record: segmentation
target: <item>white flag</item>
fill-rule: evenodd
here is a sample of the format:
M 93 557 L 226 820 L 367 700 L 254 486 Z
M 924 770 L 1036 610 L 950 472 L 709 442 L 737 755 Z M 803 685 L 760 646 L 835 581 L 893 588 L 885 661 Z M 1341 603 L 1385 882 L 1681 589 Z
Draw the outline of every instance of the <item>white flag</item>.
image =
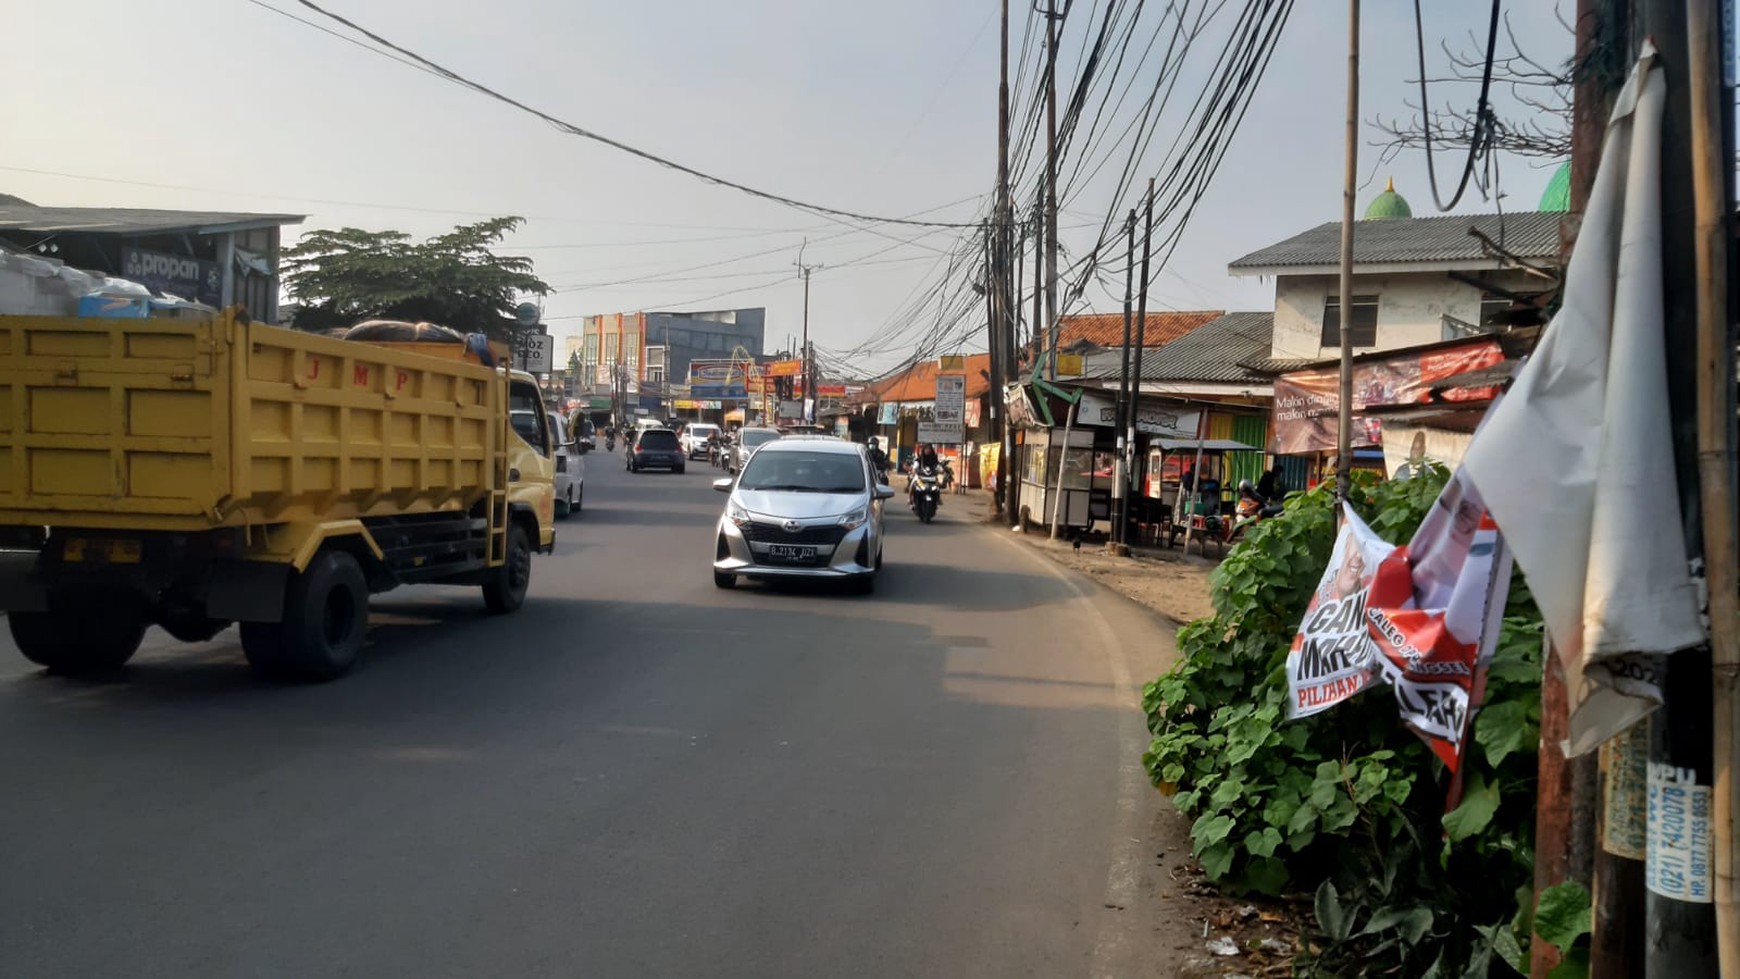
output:
M 1567 275 L 1563 306 L 1514 385 L 1470 445 L 1463 463 L 1526 574 L 1564 671 L 1572 702 L 1568 751 L 1585 753 L 1644 717 L 1662 700 L 1652 657 L 1698 644 L 1703 634 L 1683 541 L 1667 405 L 1660 243 L 1660 149 L 1665 81 L 1648 44 L 1614 108 L 1595 183 Z

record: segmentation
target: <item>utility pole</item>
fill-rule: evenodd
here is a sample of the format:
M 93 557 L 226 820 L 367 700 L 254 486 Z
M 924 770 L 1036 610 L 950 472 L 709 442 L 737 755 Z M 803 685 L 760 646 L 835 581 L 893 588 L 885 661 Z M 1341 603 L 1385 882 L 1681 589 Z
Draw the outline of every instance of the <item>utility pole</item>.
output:
M 1010 121 L 1008 72 L 1009 50 L 1009 0 L 1001 0 L 1000 60 L 996 220 L 990 287 L 996 291 L 988 340 L 991 357 L 991 389 L 989 401 L 993 414 L 990 433 L 999 443 L 999 453 L 996 474 L 998 491 L 993 497 L 994 515 L 1001 516 L 1004 510 L 1004 489 L 1011 468 L 1010 459 L 1012 442 L 1005 399 L 1008 381 L 1014 372 L 1012 357 L 1014 322 L 1010 273 L 1011 257 L 1011 221 L 1008 155 Z
M 1698 349 L 1699 303 L 1712 284 L 1699 276 L 1694 215 L 1697 209 L 1691 148 L 1694 136 L 1687 15 L 1689 4 L 1716 5 L 1716 0 L 1642 0 L 1640 31 L 1655 42 L 1666 85 L 1666 105 L 1662 121 L 1660 167 L 1663 331 L 1667 357 L 1667 385 L 1674 464 L 1673 481 L 1678 490 L 1688 556 L 1701 554 L 1703 540 L 1698 471 L 1697 393 L 1699 384 L 1696 358 L 1687 354 Z M 1685 793 L 1689 800 L 1713 795 L 1712 650 L 1706 645 L 1678 651 L 1662 661 L 1664 704 L 1649 717 L 1649 787 Z M 1650 979 L 1701 979 L 1718 975 L 1715 918 L 1707 863 L 1702 900 L 1683 891 L 1672 897 L 1650 885 L 1646 861 L 1646 976 Z M 1650 838 L 1667 831 L 1656 806 L 1647 810 Z
M 1552 648 L 1543 647 L 1535 855 L 1535 894 L 1568 880 L 1588 882 L 1594 895 L 1589 979 L 1629 979 L 1644 973 L 1644 825 L 1647 730 L 1642 724 L 1602 745 L 1598 757 L 1566 758 L 1559 747 L 1568 736 L 1569 694 Z M 1577 0 L 1575 55 L 1570 202 L 1562 253 L 1568 260 L 1593 184 L 1613 103 L 1630 65 L 1630 0 Z M 1543 979 L 1561 963 L 1558 951 L 1542 940 L 1530 946 L 1531 976 Z M 1594 816 L 1594 827 L 1584 826 L 1588 814 Z
M 1132 456 L 1126 463 L 1127 471 L 1133 475 L 1136 469 L 1134 460 L 1136 423 L 1140 401 L 1143 354 L 1145 349 L 1145 328 L 1150 272 L 1150 263 L 1154 194 L 1154 179 L 1150 176 L 1144 206 L 1143 248 L 1136 318 L 1136 345 L 1133 353 L 1131 406 L 1126 421 L 1126 452 Z
M 1345 155 L 1338 308 L 1339 326 L 1339 374 L 1337 460 L 1337 499 L 1345 500 L 1349 491 L 1352 456 L 1352 417 L 1353 405 L 1352 330 L 1353 326 L 1352 277 L 1356 189 L 1357 185 L 1360 0 L 1348 0 L 1348 49 L 1346 92 Z
M 803 419 L 806 424 L 814 424 L 814 407 L 818 402 L 813 375 L 813 349 L 809 340 L 809 302 L 810 280 L 812 272 L 823 268 L 822 264 L 808 265 L 803 264 L 803 252 L 807 245 L 807 238 L 800 247 L 800 254 L 795 264 L 803 283 L 802 346 L 800 352 L 803 395 Z
M 1114 472 L 1110 551 L 1123 556 L 1129 552 L 1126 544 L 1128 471 L 1126 467 L 1126 429 L 1135 413 L 1131 401 L 1131 378 L 1130 371 L 1134 269 L 1136 264 L 1135 243 L 1136 210 L 1131 208 L 1126 223 L 1127 250 L 1126 271 L 1126 287 L 1123 306 L 1123 340 L 1121 348 L 1119 387 L 1115 413 L 1116 453 Z
M 1057 300 L 1057 254 L 1058 250 L 1056 185 L 1057 181 L 1056 62 L 1058 22 L 1066 17 L 1072 0 L 1066 0 L 1062 12 L 1056 11 L 1056 0 L 1048 0 L 1044 13 L 1047 20 L 1047 130 L 1048 134 L 1044 213 L 1045 235 L 1046 323 L 1049 339 L 1047 376 L 1054 381 L 1056 377 L 1056 356 L 1059 330 Z

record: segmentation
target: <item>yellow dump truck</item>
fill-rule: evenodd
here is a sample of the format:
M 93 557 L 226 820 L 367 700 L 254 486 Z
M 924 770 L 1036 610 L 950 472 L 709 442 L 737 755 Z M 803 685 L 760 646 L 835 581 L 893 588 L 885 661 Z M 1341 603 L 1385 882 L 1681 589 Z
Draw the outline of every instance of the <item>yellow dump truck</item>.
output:
M 228 313 L 208 319 L 91 319 L 0 316 L 0 604 L 21 653 L 54 671 L 72 673 L 114 668 L 128 661 L 153 623 L 183 641 L 201 642 L 237 622 L 248 663 L 266 675 L 330 680 L 352 667 L 364 639 L 369 595 L 413 582 L 479 586 L 491 612 L 512 612 L 525 600 L 534 552 L 553 547 L 553 445 L 536 380 L 476 362 L 463 345 L 371 343 L 330 338 L 252 323 Z

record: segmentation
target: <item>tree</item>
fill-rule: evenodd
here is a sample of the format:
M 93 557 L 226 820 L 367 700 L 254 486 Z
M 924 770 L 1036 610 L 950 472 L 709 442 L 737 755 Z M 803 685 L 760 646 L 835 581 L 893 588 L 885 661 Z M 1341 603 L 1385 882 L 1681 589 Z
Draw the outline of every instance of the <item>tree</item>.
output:
M 1599 64 L 1576 65 L 1573 58 L 1557 65 L 1543 63 L 1524 53 L 1505 15 L 1502 46 L 1492 52 L 1492 91 L 1507 90 L 1522 115 L 1506 118 L 1489 109 L 1484 120 L 1472 100 L 1468 105 L 1436 108 L 1408 99 L 1408 119 L 1375 117 L 1368 121 L 1386 137 L 1374 145 L 1381 145 L 1380 166 L 1402 150 L 1425 148 L 1428 131 L 1433 148 L 1468 150 L 1478 135 L 1488 148 L 1527 157 L 1562 160 L 1570 157 L 1571 141 L 1572 87 L 1580 72 L 1615 70 Z M 1440 46 L 1450 65 L 1448 75 L 1426 78 L 1428 84 L 1447 85 L 1470 95 L 1480 89 L 1486 66 L 1485 38 L 1470 35 L 1465 49 L 1454 52 L 1447 43 Z M 1557 20 L 1567 32 L 1575 32 L 1556 7 Z
M 512 312 L 523 295 L 549 295 L 550 287 L 534 275 L 531 258 L 495 255 L 490 249 L 524 222 L 520 217 L 501 217 L 463 226 L 418 244 L 397 230 L 374 232 L 353 228 L 309 232 L 284 253 L 283 269 L 288 293 L 304 305 L 296 320 L 297 328 L 317 331 L 375 318 L 433 322 L 466 333 L 481 332 L 497 339 L 508 339 L 515 329 Z

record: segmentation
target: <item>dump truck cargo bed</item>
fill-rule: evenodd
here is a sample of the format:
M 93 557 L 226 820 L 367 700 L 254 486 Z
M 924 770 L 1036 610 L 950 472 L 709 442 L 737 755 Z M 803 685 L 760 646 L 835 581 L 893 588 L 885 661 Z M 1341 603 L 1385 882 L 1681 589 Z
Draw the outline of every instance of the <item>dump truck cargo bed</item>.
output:
M 0 317 L 0 524 L 185 531 L 469 510 L 506 484 L 506 376 L 488 367 L 385 345 L 346 341 L 245 322 L 227 314 L 209 320 Z

